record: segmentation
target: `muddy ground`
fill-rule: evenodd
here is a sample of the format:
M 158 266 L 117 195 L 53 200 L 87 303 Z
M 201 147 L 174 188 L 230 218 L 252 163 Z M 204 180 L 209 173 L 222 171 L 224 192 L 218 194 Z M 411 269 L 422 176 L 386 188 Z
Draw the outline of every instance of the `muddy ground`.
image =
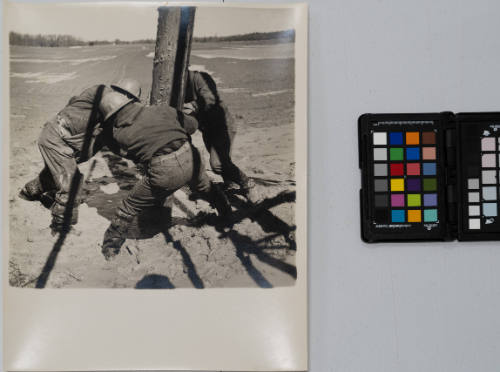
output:
M 151 85 L 153 45 L 107 46 L 75 48 L 49 48 L 11 47 L 10 98 L 10 188 L 9 192 L 10 230 L 9 280 L 11 285 L 23 287 L 125 287 L 129 288 L 230 287 L 269 287 L 293 285 L 296 277 L 294 142 L 294 78 L 293 44 L 261 47 L 257 44 L 221 43 L 194 45 L 191 61 L 192 68 L 207 70 L 215 76 L 221 95 L 236 118 L 239 128 L 233 150 L 234 161 L 257 183 L 259 192 L 265 199 L 258 208 L 250 208 L 236 190 L 229 190 L 228 195 L 233 206 L 234 227 L 227 231 L 219 229 L 214 212 L 206 202 L 192 199 L 185 189 L 176 191 L 170 221 L 166 210 L 156 209 L 138 219 L 118 257 L 112 262 L 105 261 L 100 251 L 100 243 L 118 201 L 125 197 L 139 175 L 134 164 L 104 150 L 80 168 L 86 177 L 79 221 L 72 232 L 65 236 L 52 236 L 49 228 L 51 211 L 39 202 L 28 202 L 18 197 L 19 189 L 40 171 L 43 165 L 36 143 L 43 124 L 63 107 L 71 96 L 94 84 L 113 82 L 125 76 L 139 79 L 148 93 Z M 193 138 L 195 145 L 202 150 L 208 166 L 208 155 L 204 149 L 200 136 L 197 132 Z M 213 180 L 222 181 L 219 177 L 208 170 Z

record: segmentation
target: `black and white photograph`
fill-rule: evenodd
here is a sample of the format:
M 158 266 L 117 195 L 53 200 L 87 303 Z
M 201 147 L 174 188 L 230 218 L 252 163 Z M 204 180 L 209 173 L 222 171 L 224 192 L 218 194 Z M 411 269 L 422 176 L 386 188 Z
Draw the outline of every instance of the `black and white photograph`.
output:
M 296 127 L 295 8 L 164 6 L 157 4 L 119 6 L 107 4 L 9 3 L 9 180 L 9 241 L 8 278 L 11 288 L 120 288 L 153 289 L 245 287 L 266 288 L 295 286 L 297 275 L 296 252 L 307 247 L 296 245 Z

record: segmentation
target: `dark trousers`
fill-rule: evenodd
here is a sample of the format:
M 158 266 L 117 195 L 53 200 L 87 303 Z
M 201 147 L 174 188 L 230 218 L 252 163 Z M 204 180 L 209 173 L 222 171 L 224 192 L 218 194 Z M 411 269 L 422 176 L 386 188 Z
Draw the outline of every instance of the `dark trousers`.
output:
M 189 185 L 192 190 L 204 194 L 210 193 L 211 187 L 211 183 L 206 172 L 199 151 L 189 142 L 187 142 L 176 151 L 165 155 L 155 156 L 145 167 L 145 174 L 140 181 L 138 181 L 126 199 L 122 201 L 118 208 L 117 215 L 124 218 L 128 219 L 139 214 L 140 212 L 149 207 L 162 205 L 166 198 L 185 185 Z
M 221 175 L 226 183 L 235 182 L 243 188 L 248 188 L 248 178 L 233 162 L 231 157 L 232 147 L 236 133 L 236 128 L 232 120 L 226 121 L 214 121 L 205 126 L 201 129 L 204 143 L 207 150 L 210 156 L 210 164 L 214 173 Z

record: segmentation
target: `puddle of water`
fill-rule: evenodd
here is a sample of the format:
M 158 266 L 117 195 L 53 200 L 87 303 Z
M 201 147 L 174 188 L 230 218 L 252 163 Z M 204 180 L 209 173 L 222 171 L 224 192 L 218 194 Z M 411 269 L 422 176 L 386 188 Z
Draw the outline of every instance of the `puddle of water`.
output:
M 58 83 L 64 81 L 75 79 L 77 75 L 76 72 L 62 73 L 49 73 L 39 72 L 35 73 L 31 72 L 25 73 L 11 73 L 10 77 L 17 78 L 32 79 L 30 80 L 26 80 L 26 83 L 42 83 L 51 84 Z
M 284 44 L 260 45 L 253 45 L 234 47 L 229 47 L 225 46 L 214 49 L 204 49 L 192 50 L 191 53 L 196 56 L 209 59 L 216 58 L 226 58 L 244 60 L 275 59 L 290 58 L 294 58 L 294 43 L 282 43 Z
M 219 88 L 218 90 L 224 93 L 230 93 L 245 92 L 249 90 L 245 88 Z
M 112 55 L 110 56 L 106 56 L 89 58 L 79 59 L 42 59 L 20 58 L 11 58 L 9 62 L 28 63 L 68 63 L 71 65 L 77 65 L 88 62 L 94 62 L 107 61 L 116 58 L 116 55 Z
M 111 184 L 104 185 L 100 185 L 100 190 L 109 195 L 114 194 L 120 191 L 120 189 L 117 183 L 109 183 Z
M 253 97 L 266 96 L 282 94 L 287 92 L 294 91 L 291 89 L 284 89 L 286 90 L 272 91 L 264 92 L 260 93 L 256 93 L 252 94 Z
M 42 72 L 38 72 L 34 73 L 32 72 L 29 72 L 25 73 L 11 73 L 10 77 L 27 78 L 35 78 L 44 73 Z

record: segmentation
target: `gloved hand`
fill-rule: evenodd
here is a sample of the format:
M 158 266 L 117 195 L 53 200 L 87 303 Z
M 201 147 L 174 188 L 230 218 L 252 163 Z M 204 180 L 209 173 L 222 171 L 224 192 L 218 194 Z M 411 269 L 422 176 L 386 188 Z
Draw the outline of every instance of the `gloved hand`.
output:
M 195 101 L 192 101 L 184 104 L 183 113 L 187 115 L 192 115 L 196 114 L 198 109 L 197 105 Z

